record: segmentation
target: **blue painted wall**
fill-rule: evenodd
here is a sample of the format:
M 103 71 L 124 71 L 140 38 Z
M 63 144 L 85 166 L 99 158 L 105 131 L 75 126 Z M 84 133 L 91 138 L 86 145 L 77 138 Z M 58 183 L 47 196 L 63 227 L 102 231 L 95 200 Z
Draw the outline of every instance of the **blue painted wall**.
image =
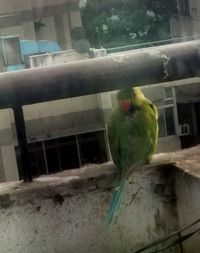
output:
M 20 47 L 22 59 L 23 62 L 25 57 L 25 56 L 32 55 L 36 55 L 46 53 L 50 53 L 62 51 L 61 47 L 56 43 L 52 41 L 44 40 L 37 41 L 29 40 L 20 40 Z M 11 65 L 6 67 L 7 72 L 14 71 L 25 69 L 25 64 L 21 63 L 23 64 Z
M 58 52 L 62 50 L 58 44 L 52 41 L 44 40 L 37 41 L 29 40 L 20 40 L 21 49 L 22 53 L 23 56 L 27 55 L 31 55 L 38 54 L 47 53 Z

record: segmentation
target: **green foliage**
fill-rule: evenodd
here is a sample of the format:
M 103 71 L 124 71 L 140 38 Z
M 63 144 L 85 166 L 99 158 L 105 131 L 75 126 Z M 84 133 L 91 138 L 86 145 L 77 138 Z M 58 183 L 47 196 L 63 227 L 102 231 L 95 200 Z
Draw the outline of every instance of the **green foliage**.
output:
M 35 31 L 37 31 L 45 27 L 46 27 L 45 23 L 43 23 L 42 19 L 37 19 L 39 20 L 36 20 L 33 22 Z
M 165 39 L 169 38 L 170 34 L 169 27 L 169 21 L 171 17 L 177 13 L 176 0 L 87 0 L 87 4 L 81 11 L 82 18 L 84 27 L 86 32 L 86 36 L 92 46 L 97 48 L 102 46 L 106 48 L 146 42 Z

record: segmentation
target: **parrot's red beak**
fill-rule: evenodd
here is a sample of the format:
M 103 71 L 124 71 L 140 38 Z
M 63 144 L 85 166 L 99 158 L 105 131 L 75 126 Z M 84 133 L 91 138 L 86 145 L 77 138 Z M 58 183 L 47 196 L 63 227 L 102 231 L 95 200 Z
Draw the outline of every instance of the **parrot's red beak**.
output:
M 125 112 L 129 112 L 129 111 L 131 107 L 131 100 L 129 99 L 125 100 L 123 100 L 119 102 L 121 109 Z

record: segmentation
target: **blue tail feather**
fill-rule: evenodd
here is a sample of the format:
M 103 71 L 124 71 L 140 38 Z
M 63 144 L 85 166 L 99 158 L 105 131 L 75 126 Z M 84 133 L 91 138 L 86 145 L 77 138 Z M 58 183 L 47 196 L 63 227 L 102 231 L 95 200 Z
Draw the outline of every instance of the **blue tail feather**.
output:
M 109 226 L 111 224 L 114 218 L 114 217 L 118 215 L 118 213 L 122 198 L 123 194 L 123 192 L 125 184 L 125 180 L 122 180 L 118 182 L 114 191 L 112 195 L 111 202 L 108 211 L 106 222 Z

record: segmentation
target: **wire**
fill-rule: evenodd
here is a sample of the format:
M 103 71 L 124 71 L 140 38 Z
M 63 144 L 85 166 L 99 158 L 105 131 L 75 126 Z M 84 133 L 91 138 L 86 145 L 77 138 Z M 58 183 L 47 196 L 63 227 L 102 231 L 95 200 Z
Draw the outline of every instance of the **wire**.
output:
M 200 228 L 193 232 L 186 235 L 180 237 L 180 232 L 181 233 L 197 224 L 198 223 L 200 222 L 200 219 L 199 219 L 197 220 L 191 224 L 173 233 L 172 234 L 157 240 L 147 245 L 140 249 L 133 252 L 134 253 L 140 253 L 146 251 L 148 249 L 154 248 L 154 247 L 159 245 L 168 241 L 174 237 L 177 236 L 179 236 L 179 238 L 172 242 L 173 243 L 175 243 L 176 244 L 171 246 L 169 245 L 166 247 L 170 247 L 174 246 L 179 243 L 187 239 L 196 233 L 200 231 Z M 159 252 L 158 250 L 154 252 Z M 160 251 L 162 250 L 161 248 Z

